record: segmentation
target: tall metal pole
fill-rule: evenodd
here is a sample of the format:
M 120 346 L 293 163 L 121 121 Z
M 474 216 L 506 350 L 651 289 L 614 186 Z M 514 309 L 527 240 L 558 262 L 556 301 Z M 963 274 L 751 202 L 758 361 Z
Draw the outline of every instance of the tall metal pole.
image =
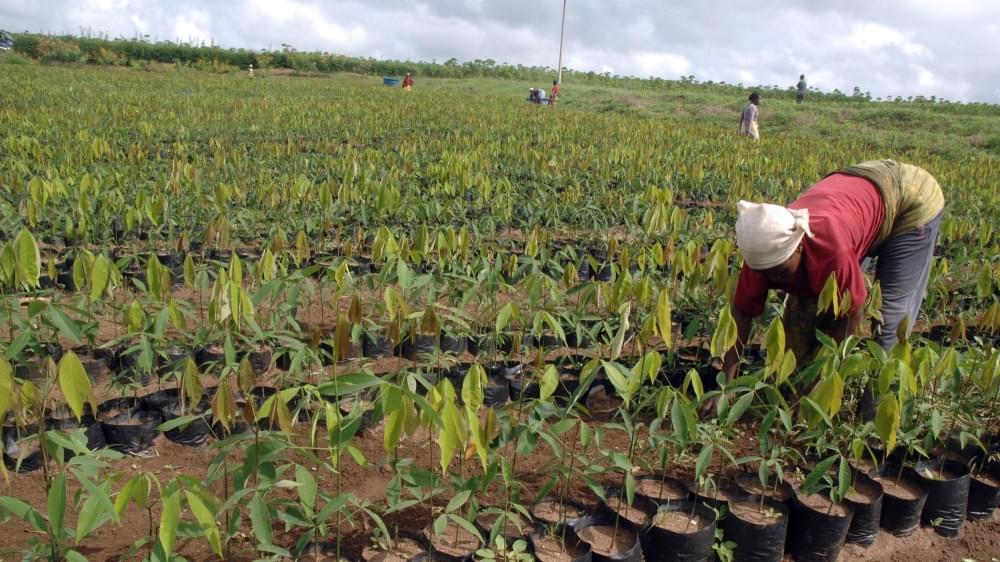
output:
M 557 81 L 561 86 L 561 79 L 563 67 L 562 63 L 563 43 L 565 24 L 566 0 L 563 0 L 562 16 L 561 21 L 560 41 L 559 48 L 559 55 L 558 72 Z

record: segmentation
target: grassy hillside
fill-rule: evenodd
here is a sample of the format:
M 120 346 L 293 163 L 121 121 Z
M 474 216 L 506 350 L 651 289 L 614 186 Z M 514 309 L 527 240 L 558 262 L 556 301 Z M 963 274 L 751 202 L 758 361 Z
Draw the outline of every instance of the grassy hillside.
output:
M 790 95 L 782 95 L 776 99 L 764 91 L 761 109 L 761 128 L 764 139 L 779 137 L 804 137 L 816 142 L 834 138 L 849 138 L 870 144 L 874 149 L 901 154 L 925 152 L 959 157 L 966 154 L 988 153 L 1000 157 L 1000 107 L 878 102 L 850 98 L 834 99 L 822 96 L 810 96 L 804 104 L 796 104 Z M 750 91 L 708 85 L 673 82 L 657 87 L 634 87 L 607 85 L 576 84 L 569 80 L 563 84 L 562 107 L 593 112 L 652 117 L 710 125 L 736 132 L 740 112 Z M 421 79 L 420 87 L 457 95 L 463 92 L 479 97 L 525 97 L 529 87 L 549 87 L 545 82 L 480 78 L 476 79 Z

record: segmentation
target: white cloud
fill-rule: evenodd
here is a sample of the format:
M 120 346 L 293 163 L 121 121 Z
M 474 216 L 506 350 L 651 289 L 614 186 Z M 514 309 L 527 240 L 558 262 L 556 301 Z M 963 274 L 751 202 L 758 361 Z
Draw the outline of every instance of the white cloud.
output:
M 174 17 L 174 23 L 172 32 L 175 37 L 181 40 L 193 43 L 208 43 L 213 39 L 211 30 L 212 28 L 212 17 L 209 12 L 202 10 L 189 10 Z
M 640 52 L 632 55 L 633 63 L 631 64 L 636 70 L 629 73 L 642 77 L 652 76 L 669 77 L 674 77 L 687 74 L 691 69 L 691 63 L 686 57 L 666 52 Z
M 901 48 L 906 55 L 922 56 L 930 53 L 927 48 L 910 40 L 902 33 L 885 25 L 870 22 L 866 22 L 854 26 L 848 38 L 848 43 L 867 51 L 876 50 L 891 46 Z

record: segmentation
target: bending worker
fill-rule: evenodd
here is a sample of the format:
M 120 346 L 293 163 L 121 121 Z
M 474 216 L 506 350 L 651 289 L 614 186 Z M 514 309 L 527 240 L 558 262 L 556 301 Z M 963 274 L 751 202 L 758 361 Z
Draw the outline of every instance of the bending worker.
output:
M 815 328 L 839 341 L 857 331 L 861 323 L 867 292 L 861 264 L 865 257 L 876 259 L 875 274 L 881 289 L 881 323 L 874 328 L 874 339 L 887 351 L 896 343 L 899 324 L 908 318 L 905 334 L 910 332 L 923 302 L 944 204 L 943 192 L 935 179 L 922 168 L 889 160 L 865 162 L 831 173 L 800 196 L 787 207 L 739 201 L 736 228 L 737 243 L 745 259 L 732 302 L 732 312 L 737 328 L 737 344 L 724 357 L 723 369 L 729 382 L 736 378 L 743 349 L 749 337 L 752 319 L 763 312 L 769 289 L 782 289 L 788 294 L 784 319 L 788 348 L 794 351 L 800 366 L 811 360 L 816 347 Z M 817 317 L 817 299 L 832 274 L 844 303 L 849 294 L 849 306 L 838 319 L 827 314 Z

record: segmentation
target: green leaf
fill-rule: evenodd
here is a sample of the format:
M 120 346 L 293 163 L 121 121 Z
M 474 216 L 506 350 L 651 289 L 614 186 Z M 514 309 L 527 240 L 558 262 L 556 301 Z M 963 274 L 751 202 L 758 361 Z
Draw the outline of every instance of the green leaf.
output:
M 315 509 L 318 490 L 316 478 L 312 474 L 309 469 L 301 465 L 296 465 L 296 481 L 299 485 L 297 491 L 301 505 L 306 509 L 307 514 L 311 516 Z
M 509 324 L 511 320 L 516 317 L 516 305 L 510 302 L 508 302 L 502 306 L 498 313 L 495 325 L 495 329 L 498 334 L 502 333 Z
M 79 422 L 84 412 L 83 405 L 89 402 L 93 411 L 97 411 L 96 402 L 90 380 L 85 371 L 81 362 L 74 352 L 68 351 L 60 361 L 58 372 L 59 385 L 67 404 L 73 412 Z
M 557 370 L 553 365 L 549 364 L 546 366 L 540 382 L 540 393 L 539 400 L 543 402 L 548 400 L 552 396 L 558 385 L 559 377 Z
M 667 288 L 662 288 L 658 297 L 656 309 L 656 321 L 658 332 L 663 341 L 663 345 L 668 347 L 672 346 L 672 334 L 671 305 Z
M 254 533 L 259 544 L 266 546 L 272 545 L 273 539 L 273 531 L 271 521 L 270 513 L 261 493 L 257 492 L 252 498 L 250 502 L 250 507 L 252 526 Z
M 875 423 L 876 431 L 883 443 L 886 454 L 890 453 L 895 447 L 896 441 L 896 434 L 900 424 L 900 407 L 895 395 L 889 394 L 882 398 L 876 410 Z
M 68 562 L 88 562 L 88 559 L 76 550 L 68 550 L 64 555 L 65 560 Z
M 703 384 L 700 373 L 696 369 L 692 368 L 687 373 L 684 386 L 686 387 L 689 383 L 695 394 L 696 400 L 701 401 L 704 391 Z
M 462 507 L 468 500 L 471 495 L 471 490 L 465 490 L 456 494 L 448 503 L 446 508 L 446 512 L 451 513 L 456 511 Z
M 838 373 L 833 372 L 826 375 L 820 383 L 811 393 L 811 397 L 823 410 L 830 418 L 834 417 L 839 411 L 842 403 L 843 393 L 843 382 Z
M 831 466 L 839 457 L 839 455 L 833 455 L 819 462 L 811 472 L 807 476 L 802 486 L 803 491 L 808 494 L 816 493 L 819 481 L 824 477 Z
M 189 288 L 195 288 L 195 269 L 193 259 L 190 254 L 186 254 L 183 266 L 183 276 L 185 285 Z
M 825 284 L 818 298 L 817 309 L 817 313 L 821 313 L 832 312 L 835 317 L 840 317 L 840 296 L 835 275 L 832 272 L 827 279 Z
M 778 361 L 783 355 L 785 350 L 785 332 L 783 324 L 780 317 L 775 316 L 768 328 L 764 340 L 764 345 L 766 352 L 766 358 L 768 365 L 772 365 Z
M 685 405 L 681 399 L 674 398 L 671 408 L 671 420 L 675 438 L 681 447 L 686 447 L 689 441 L 692 430 L 688 424 L 688 417 L 684 411 Z
M 105 293 L 110 283 L 111 275 L 111 271 L 114 266 L 109 259 L 102 254 L 96 258 L 91 268 L 89 297 L 92 302 L 99 300 Z
M 91 495 L 87 497 L 79 513 L 76 526 L 75 535 L 75 544 L 79 544 L 81 540 L 112 518 L 113 514 L 113 506 L 110 510 L 106 510 L 99 497 L 95 497 Z
M 173 552 L 179 519 L 181 503 L 180 492 L 175 491 L 163 499 L 163 509 L 161 513 L 160 523 L 158 532 L 160 543 L 168 560 Z
M 29 524 L 37 531 L 43 533 L 47 532 L 48 528 L 48 523 L 42 515 L 34 507 L 19 499 L 7 496 L 0 496 L 0 507 L 23 520 Z
M 486 383 L 486 375 L 484 369 L 478 363 L 473 365 L 467 372 L 463 381 L 462 392 L 462 398 L 465 408 L 472 412 L 477 412 L 483 404 L 484 400 L 484 387 Z
M 448 517 L 447 519 L 447 514 L 442 514 L 435 519 L 433 526 L 433 531 L 435 536 L 440 536 L 444 532 L 447 527 Z
M 0 419 L 2 419 L 6 413 L 10 402 L 10 398 L 13 392 L 13 371 L 9 362 L 2 356 L 0 356 Z M 0 432 L 0 438 L 2 438 L 2 432 Z
M 57 306 L 50 304 L 46 310 L 46 315 L 50 322 L 59 329 L 61 334 L 69 339 L 74 343 L 80 345 L 82 336 L 78 323 L 68 316 Z
M 47 501 L 47 509 L 49 525 L 52 535 L 58 538 L 64 536 L 64 520 L 66 513 L 67 494 L 66 477 L 65 472 L 62 472 L 53 479 L 48 492 Z
M 726 419 L 726 424 L 730 425 L 741 419 L 744 414 L 750 406 L 754 398 L 754 392 L 746 392 L 739 398 L 729 410 Z
M 190 491 L 185 490 L 185 495 L 190 508 L 198 523 L 203 535 L 216 555 L 222 557 L 221 539 L 219 529 L 214 515 L 205 504 L 200 497 Z
M 41 259 L 39 250 L 36 242 L 30 231 L 26 229 L 22 229 L 17 236 L 14 242 L 15 248 L 15 265 L 18 281 L 21 286 L 27 288 L 35 288 L 39 286 L 39 279 L 41 271 Z
M 850 465 L 848 462 L 846 457 L 841 456 L 840 459 L 838 474 L 837 497 L 837 501 L 840 501 L 844 499 L 850 490 L 852 482 Z
M 86 255 L 82 252 L 77 254 L 77 256 L 73 263 L 72 270 L 72 278 L 74 287 L 79 291 L 86 285 L 88 273 L 88 265 Z
M 116 517 L 120 517 L 133 497 L 138 493 L 138 488 L 140 484 L 140 476 L 135 476 L 126 482 L 126 483 L 119 491 L 115 499 L 114 506 Z
M 626 303 L 625 307 L 620 316 L 619 328 L 611 344 L 611 353 L 610 358 L 614 360 L 618 359 L 621 354 L 627 332 L 630 328 L 629 318 L 630 312 L 630 303 Z
M 698 480 L 703 476 L 710 465 L 712 460 L 714 449 L 714 444 L 708 444 L 703 446 L 697 458 L 695 468 L 695 479 Z
M 625 489 L 626 501 L 628 505 L 633 505 L 635 498 L 635 490 L 636 482 L 634 474 L 631 470 L 625 473 Z
M 735 321 L 732 315 L 731 305 L 727 304 L 720 312 L 716 328 L 711 340 L 710 351 L 713 357 L 723 358 L 728 351 L 736 344 L 737 336 L 737 329 Z
M 74 470 L 76 479 L 86 490 L 88 494 L 88 501 L 95 500 L 99 505 L 100 511 L 117 520 L 115 512 L 114 505 L 111 500 L 109 490 L 110 486 L 110 482 L 105 482 L 102 486 L 98 486 L 82 475 Z
M 939 438 L 940 435 L 943 428 L 943 420 L 941 412 L 936 408 L 932 410 L 931 417 L 931 427 L 932 433 L 935 438 Z

